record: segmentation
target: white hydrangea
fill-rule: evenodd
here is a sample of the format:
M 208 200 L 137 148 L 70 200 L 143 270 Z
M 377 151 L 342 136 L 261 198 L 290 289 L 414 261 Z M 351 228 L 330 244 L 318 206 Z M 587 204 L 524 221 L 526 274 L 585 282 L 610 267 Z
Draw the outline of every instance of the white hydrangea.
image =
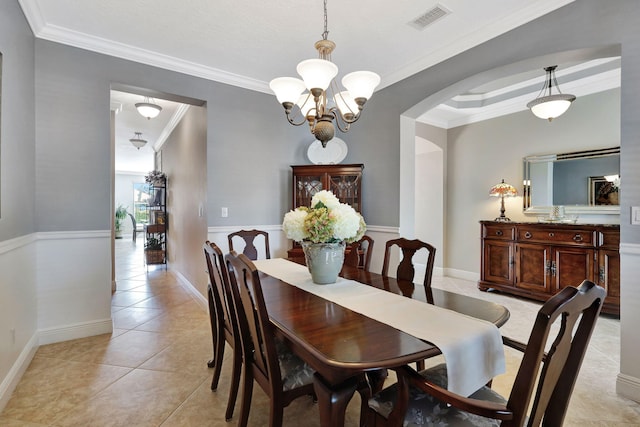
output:
M 311 207 L 315 207 L 318 202 L 322 202 L 329 210 L 331 210 L 339 206 L 340 202 L 338 198 L 330 191 L 325 190 L 321 190 L 314 195 L 311 202 Z
M 298 208 L 285 214 L 283 222 L 283 229 L 288 239 L 292 239 L 299 242 L 307 238 L 308 236 L 305 230 L 304 223 L 305 219 L 307 215 L 307 210 Z
M 350 205 L 339 203 L 330 211 L 330 216 L 335 219 L 335 223 L 333 233 L 333 237 L 336 239 L 343 240 L 352 238 L 357 234 L 360 226 L 360 216 Z

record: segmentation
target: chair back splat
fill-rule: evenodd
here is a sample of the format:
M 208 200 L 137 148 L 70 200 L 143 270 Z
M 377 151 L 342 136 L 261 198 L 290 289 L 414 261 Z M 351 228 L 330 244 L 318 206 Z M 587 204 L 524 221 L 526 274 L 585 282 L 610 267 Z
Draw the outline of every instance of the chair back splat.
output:
M 254 241 L 261 236 L 264 243 L 264 251 L 266 259 L 270 259 L 270 255 L 269 234 L 265 231 L 253 229 L 254 230 L 242 230 L 228 234 L 228 239 L 229 251 L 234 251 L 234 247 L 233 243 L 235 236 L 244 240 L 244 250 L 241 252 L 251 260 L 258 260 L 258 251 Z
M 388 276 L 392 249 L 395 245 L 402 250 L 402 258 L 397 268 L 396 274 L 396 278 L 401 281 L 414 282 L 415 268 L 413 264 L 413 258 L 417 251 L 421 249 L 426 249 L 428 253 L 426 264 L 425 274 L 423 283 L 428 302 L 433 304 L 433 299 L 431 291 L 431 285 L 434 265 L 436 252 L 436 248 L 430 244 L 417 239 L 411 240 L 404 238 L 388 240 L 386 243 L 384 259 L 382 271 L 382 275 Z
M 345 252 L 344 264 L 363 269 L 369 271 L 374 241 L 371 237 L 364 235 L 360 240 L 352 243 L 348 246 L 349 250 Z

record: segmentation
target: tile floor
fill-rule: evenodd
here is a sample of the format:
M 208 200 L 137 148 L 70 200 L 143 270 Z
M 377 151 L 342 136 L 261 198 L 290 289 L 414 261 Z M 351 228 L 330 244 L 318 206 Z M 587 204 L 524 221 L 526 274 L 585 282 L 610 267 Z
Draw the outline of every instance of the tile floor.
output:
M 212 354 L 208 316 L 170 272 L 154 267 L 147 272 L 142 264 L 142 243 L 124 239 L 116 241 L 118 289 L 112 300 L 114 333 L 40 347 L 30 366 L 0 416 L 1 426 L 217 426 L 235 425 L 237 416 L 229 424 L 224 421 L 229 375 L 229 359 L 226 363 L 217 393 L 210 390 L 211 369 L 205 364 Z M 576 386 L 566 420 L 565 426 L 640 426 L 640 404 L 618 397 L 615 392 L 615 382 L 619 364 L 619 320 L 603 316 L 599 321 Z M 478 292 L 473 282 L 434 276 L 434 286 L 493 300 L 509 307 L 512 317 L 502 328 L 503 333 L 521 340 L 527 339 L 538 304 L 512 297 Z M 285 409 L 285 426 L 319 426 L 317 409 L 310 399 L 301 398 Z M 268 425 L 268 400 L 259 387 L 255 387 L 249 426 Z M 507 349 L 507 373 L 494 380 L 494 388 L 506 395 L 520 360 L 518 353 Z M 356 394 L 348 409 L 347 426 L 358 426 L 359 402 Z

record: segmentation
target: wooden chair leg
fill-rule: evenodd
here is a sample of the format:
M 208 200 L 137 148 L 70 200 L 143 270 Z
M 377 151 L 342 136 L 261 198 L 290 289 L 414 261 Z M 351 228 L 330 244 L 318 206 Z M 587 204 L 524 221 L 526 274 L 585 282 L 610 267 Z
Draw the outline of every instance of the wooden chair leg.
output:
M 211 390 L 215 391 L 217 388 L 221 374 L 224 355 L 225 345 L 225 340 L 223 334 L 218 333 L 215 351 L 214 354 L 214 371 L 211 386 Z
M 246 363 L 243 372 L 243 382 L 241 404 L 241 411 L 240 418 L 238 422 L 238 427 L 247 427 L 252 396 L 253 382 L 253 377 L 250 371 L 250 366 L 247 370 Z
M 233 358 L 232 375 L 229 394 L 226 412 L 225 415 L 225 420 L 228 421 L 232 418 L 235 407 L 241 377 L 242 365 L 242 359 L 241 350 L 238 348 L 233 348 Z
M 361 402 L 360 427 L 365 427 L 370 425 L 369 421 L 368 423 L 369 413 L 368 401 L 372 396 L 372 390 L 369 382 L 367 379 L 367 375 L 363 375 L 358 385 L 357 391 L 360 396 Z
M 284 407 L 282 401 L 272 396 L 270 400 L 270 418 L 269 427 L 282 427 L 283 423 L 283 415 Z

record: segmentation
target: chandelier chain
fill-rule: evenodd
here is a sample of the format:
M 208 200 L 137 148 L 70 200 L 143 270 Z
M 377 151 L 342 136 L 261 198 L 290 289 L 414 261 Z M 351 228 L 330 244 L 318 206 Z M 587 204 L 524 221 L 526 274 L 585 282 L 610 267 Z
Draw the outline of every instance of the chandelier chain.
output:
M 327 40 L 328 36 L 328 27 L 327 8 L 327 0 L 324 0 L 324 31 L 322 34 L 323 40 Z

